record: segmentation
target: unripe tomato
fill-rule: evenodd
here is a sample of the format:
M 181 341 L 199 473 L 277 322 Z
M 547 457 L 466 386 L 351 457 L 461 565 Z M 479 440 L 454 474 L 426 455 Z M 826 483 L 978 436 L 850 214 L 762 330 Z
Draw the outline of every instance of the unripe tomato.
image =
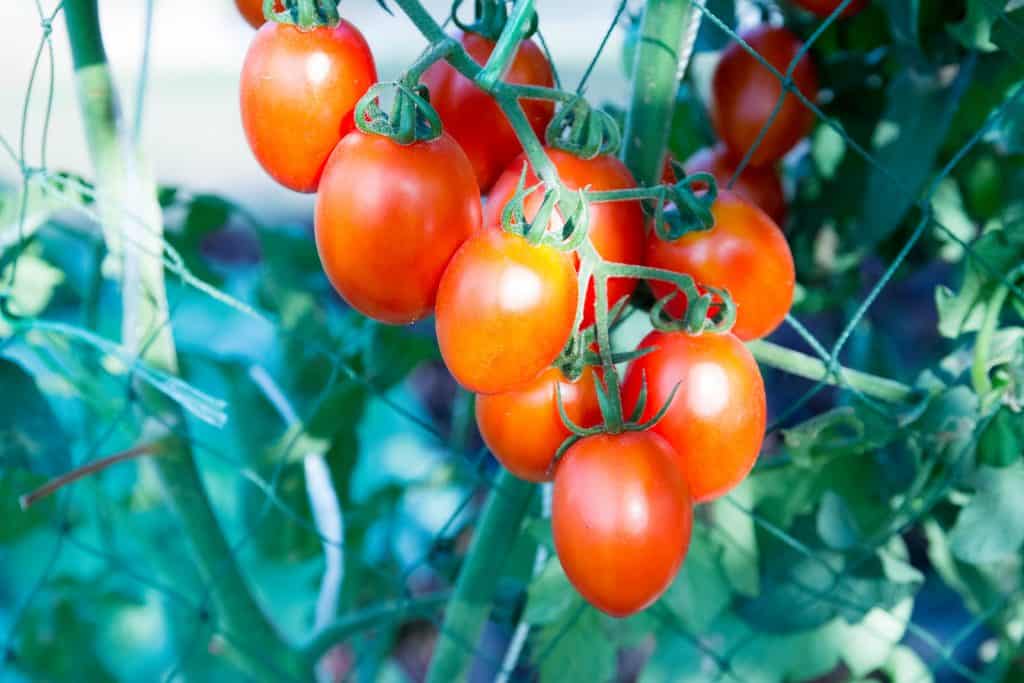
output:
M 667 333 L 654 331 L 644 339 L 639 348 L 657 348 L 632 362 L 623 381 L 623 400 L 627 414 L 635 408 L 645 378 L 648 395 L 641 420 L 650 419 L 662 408 L 678 385 L 669 409 L 652 430 L 666 439 L 679 454 L 689 491 L 695 502 L 709 501 L 722 495 L 738 484 L 751 470 L 761 447 L 766 427 L 766 399 L 762 377 L 752 354 L 735 335 L 706 333 L 696 336 L 680 332 Z
M 422 81 L 429 89 L 431 102 L 440 116 L 446 130 L 460 143 L 472 162 L 481 190 L 486 192 L 509 162 L 522 151 L 521 144 L 497 103 L 490 96 L 445 61 L 434 63 L 423 75 Z M 503 79 L 507 83 L 551 87 L 553 83 L 553 72 L 550 64 L 539 47 L 531 40 L 525 40 L 520 45 Z M 544 131 L 553 116 L 553 102 L 523 99 L 522 106 L 536 134 L 543 139 Z M 466 33 L 459 36 L 459 41 L 471 57 L 480 65 L 485 64 L 495 46 L 494 42 L 478 34 Z
M 729 291 L 737 308 L 736 322 L 732 332 L 742 340 L 757 339 L 770 333 L 784 320 L 792 305 L 795 286 L 795 269 L 792 254 L 783 233 L 769 216 L 752 204 L 728 193 L 722 193 L 712 206 L 714 225 L 710 230 L 688 233 L 672 243 L 653 237 L 648 242 L 645 261 L 647 265 L 690 275 L 700 285 L 723 288 Z M 656 296 L 663 297 L 674 289 L 669 283 L 652 281 L 651 286 Z M 678 317 L 685 309 L 685 301 L 678 299 L 669 303 L 667 310 Z
M 828 17 L 840 4 L 841 0 L 793 0 L 793 3 L 821 17 Z M 867 4 L 867 0 L 853 0 L 844 10 L 840 16 L 847 17 L 854 15 L 863 9 Z
M 477 231 L 455 254 L 444 273 L 438 292 L 436 311 L 436 331 L 443 359 L 456 380 L 467 389 L 480 393 L 496 393 L 512 390 L 532 380 L 555 360 L 567 342 L 572 331 L 578 294 L 575 270 L 568 256 L 550 247 L 532 245 L 522 237 L 496 228 Z
M 557 402 L 559 394 L 566 414 L 574 423 L 582 427 L 592 427 L 601 423 L 602 417 L 595 388 L 594 370 L 587 368 L 576 381 L 569 381 L 558 368 L 551 367 L 544 371 L 532 381 L 521 387 L 505 393 L 479 395 L 476 399 L 476 419 L 483 440 L 494 455 L 510 472 L 523 479 L 536 482 L 548 481 L 551 477 L 550 469 L 555 452 L 571 434 L 561 419 Z
M 235 0 L 236 7 L 244 19 L 252 26 L 257 29 L 261 27 L 265 21 L 263 10 L 263 0 Z M 275 11 L 283 11 L 283 7 L 280 0 L 275 0 Z
M 248 142 L 257 160 L 272 177 L 286 187 L 299 192 L 312 192 L 316 190 L 324 164 L 341 137 L 353 128 L 353 108 L 377 78 L 373 57 L 361 33 L 351 24 L 343 20 L 337 27 L 303 31 L 292 25 L 267 22 L 256 33 L 247 53 L 241 75 L 240 100 L 242 121 Z
M 596 250 L 605 260 L 638 265 L 643 259 L 645 240 L 644 216 L 639 201 L 591 204 L 588 234 Z M 588 186 L 595 191 L 602 191 L 635 188 L 636 183 L 628 168 L 613 155 L 603 155 L 587 160 L 558 149 L 546 149 L 547 153 L 557 170 L 560 178 L 568 188 L 575 190 Z M 514 194 L 527 158 L 523 155 L 516 159 L 505 171 L 494 185 L 484 209 L 484 226 L 500 225 L 503 209 Z M 636 280 L 615 278 L 608 281 L 608 295 L 609 309 L 621 299 L 630 295 L 636 287 Z M 525 199 L 526 218 L 532 219 L 543 200 L 543 192 L 539 189 Z M 583 323 L 586 327 L 594 321 L 594 289 L 592 281 L 588 289 Z M 538 183 L 539 179 L 530 167 L 526 180 L 527 186 Z M 560 229 L 563 224 L 557 216 L 552 219 L 552 229 Z M 574 256 L 574 260 L 578 267 L 578 257 Z
M 742 158 L 753 145 L 766 123 L 770 120 L 779 99 L 783 94 L 782 82 L 738 43 L 734 43 L 725 49 L 713 75 L 711 106 L 711 118 L 718 136 L 729 148 L 734 157 Z M 781 107 L 751 158 L 750 163 L 756 166 L 773 162 L 781 158 L 812 130 L 815 118 L 813 113 L 791 93 L 786 93 Z M 784 75 L 802 46 L 801 42 L 786 29 L 761 26 L 741 35 L 763 59 Z M 817 98 L 818 86 L 816 69 L 806 54 L 796 66 L 792 76 L 795 87 L 812 102 Z
M 775 167 L 771 165 L 758 167 L 747 165 L 730 189 L 735 195 L 752 203 L 767 213 L 779 226 L 785 222 L 786 212 L 786 204 L 781 180 Z M 714 176 L 721 190 L 725 190 L 736 171 L 739 159 L 733 159 L 724 145 L 716 145 L 715 147 L 702 149 L 689 158 L 684 165 L 687 173 L 707 172 Z M 699 186 L 693 189 L 703 189 Z
M 649 431 L 585 437 L 568 449 L 558 464 L 554 479 L 551 522 L 556 551 L 567 577 L 584 598 L 597 608 L 615 617 L 626 617 L 652 604 L 670 586 L 688 550 L 692 526 L 692 506 L 677 454 L 663 438 Z
M 441 276 L 454 252 L 480 224 L 480 196 L 469 161 L 456 142 L 446 134 L 434 140 L 402 145 L 386 137 L 356 131 L 346 136 L 337 146 L 325 168 L 318 193 L 315 217 L 315 233 L 318 252 L 326 274 L 339 294 L 358 311 L 378 321 L 395 324 L 411 323 L 431 313 Z

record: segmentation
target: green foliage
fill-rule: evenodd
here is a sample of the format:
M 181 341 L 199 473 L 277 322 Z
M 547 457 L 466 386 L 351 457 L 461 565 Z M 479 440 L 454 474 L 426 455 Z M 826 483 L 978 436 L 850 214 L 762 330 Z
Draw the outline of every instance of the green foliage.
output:
M 53 410 L 39 389 L 31 374 L 21 364 L 6 358 L 0 358 L 0 386 L 4 387 L 0 402 L 0 470 L 22 469 L 39 474 L 54 476 L 70 468 L 70 456 L 69 445 Z

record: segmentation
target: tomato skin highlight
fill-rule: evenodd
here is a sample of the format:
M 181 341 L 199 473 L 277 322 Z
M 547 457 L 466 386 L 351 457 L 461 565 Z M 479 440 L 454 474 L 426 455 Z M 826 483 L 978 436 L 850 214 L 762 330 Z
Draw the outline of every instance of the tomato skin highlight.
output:
M 674 242 L 667 242 L 653 237 L 649 240 L 645 262 L 649 266 L 687 274 L 693 277 L 699 286 L 711 286 L 728 289 L 737 307 L 737 318 L 732 333 L 743 340 L 757 339 L 770 333 L 782 323 L 791 308 L 795 289 L 795 268 L 791 251 L 782 232 L 769 216 L 754 205 L 728 193 L 721 193 L 712 206 L 715 225 L 707 231 L 689 233 Z M 662 297 L 672 292 L 672 285 L 652 280 L 651 287 L 657 297 Z M 666 307 L 674 316 L 681 315 L 685 309 L 685 301 L 675 299 Z
M 602 419 L 595 388 L 594 370 L 587 368 L 576 381 L 569 381 L 559 369 L 551 367 L 544 371 L 531 382 L 509 392 L 480 395 L 476 397 L 476 420 L 484 442 L 498 460 L 517 477 L 534 482 L 550 481 L 552 477 L 551 465 L 556 451 L 571 434 L 559 415 L 556 391 L 560 393 L 562 404 L 567 416 L 580 427 L 592 427 L 601 423 Z
M 420 79 L 428 87 L 432 104 L 440 116 L 445 129 L 459 142 L 472 162 L 481 190 L 486 192 L 511 160 L 522 152 L 521 144 L 497 103 L 485 92 L 445 61 L 434 63 Z M 520 45 L 503 79 L 506 83 L 552 87 L 554 82 L 552 69 L 541 49 L 531 40 L 525 40 Z M 535 133 L 543 140 L 545 129 L 553 117 L 554 106 L 550 101 L 522 100 L 521 104 Z M 484 66 L 495 46 L 494 42 L 478 34 L 465 33 L 458 36 L 459 41 L 473 59 Z
M 679 464 L 679 456 L 663 438 L 650 431 L 586 437 L 571 446 L 558 463 L 554 479 L 551 521 L 555 547 L 565 573 L 578 592 L 595 607 L 615 617 L 626 617 L 648 607 L 668 588 L 678 571 L 688 550 L 692 526 L 692 505 Z
M 712 78 L 711 119 L 718 136 L 728 147 L 735 158 L 742 158 L 757 139 L 763 126 L 768 122 L 783 91 L 781 81 L 738 43 L 732 43 L 724 51 Z M 786 93 L 781 108 L 749 161 L 751 165 L 758 166 L 777 161 L 812 130 L 815 120 L 814 114 L 791 93 Z M 785 74 L 803 44 L 786 29 L 761 26 L 741 34 L 745 41 L 780 73 Z M 818 95 L 818 83 L 816 69 L 806 54 L 796 66 L 792 76 L 795 87 L 812 103 Z
M 555 360 L 566 344 L 572 331 L 578 296 L 576 276 L 569 256 L 550 247 L 530 245 L 523 237 L 495 228 L 478 231 L 457 251 L 445 271 L 438 291 L 436 311 L 436 330 L 442 357 L 454 377 L 463 387 L 478 393 L 497 393 L 512 390 L 532 380 Z
M 256 33 L 246 55 L 240 81 L 240 104 L 243 127 L 252 152 L 265 171 L 282 185 L 298 192 L 310 193 L 316 191 L 323 167 L 338 141 L 353 128 L 353 110 L 359 99 L 378 79 L 370 48 L 356 27 L 343 20 L 337 27 L 302 31 L 292 25 L 266 22 Z
M 759 207 L 779 225 L 784 224 L 786 216 L 786 202 L 781 180 L 775 167 L 770 165 L 758 167 L 747 165 L 731 188 L 726 187 L 738 168 L 739 159 L 732 158 L 727 148 L 723 144 L 697 151 L 684 164 L 687 173 L 708 172 L 715 178 L 720 190 L 727 190 Z M 694 189 L 704 189 L 699 185 Z
M 627 414 L 635 408 L 645 377 L 647 389 L 647 399 L 641 420 L 651 419 L 667 401 L 678 383 L 678 388 L 666 413 L 650 430 L 665 438 L 679 454 L 685 478 L 694 502 L 706 502 L 725 494 L 743 480 L 753 467 L 763 440 L 766 424 L 766 396 L 760 371 L 750 351 L 734 335 L 706 333 L 696 336 L 683 333 L 654 331 L 642 341 L 640 348 L 657 347 L 654 351 L 632 362 L 623 383 L 623 401 Z
M 236 7 L 241 15 L 252 27 L 257 29 L 261 27 L 265 22 L 263 11 L 263 0 L 235 0 Z M 276 0 L 275 5 L 275 11 L 283 11 L 283 7 L 280 0 Z
M 794 4 L 803 8 L 821 17 L 828 17 L 840 4 L 841 0 L 792 0 Z M 842 17 L 849 17 L 856 14 L 865 8 L 867 4 L 867 0 L 853 0 L 840 15 Z
M 596 250 L 606 260 L 621 263 L 642 264 L 645 245 L 645 219 L 639 201 L 595 203 L 590 205 L 590 223 L 588 234 Z M 594 191 L 602 191 L 635 188 L 637 184 L 628 168 L 614 155 L 602 155 L 586 160 L 560 149 L 546 148 L 546 152 L 555 166 L 560 178 L 569 189 L 576 190 L 588 186 Z M 492 188 L 484 209 L 484 226 L 499 226 L 503 210 L 514 194 L 522 173 L 523 164 L 528 162 L 524 154 L 511 163 Z M 630 296 L 636 287 L 636 280 L 625 278 L 613 278 L 608 280 L 608 300 L 610 309 L 622 298 Z M 543 191 L 539 189 L 524 200 L 526 218 L 532 220 L 543 200 Z M 594 322 L 594 289 L 592 281 L 588 286 L 583 325 L 588 326 Z M 527 169 L 526 186 L 540 182 L 531 167 Z M 553 218 L 551 222 L 556 229 L 562 226 L 561 219 Z M 573 258 L 578 268 L 578 257 Z
M 378 321 L 394 324 L 406 324 L 427 316 L 432 310 L 441 276 L 455 251 L 480 225 L 481 207 L 479 193 L 470 163 L 455 141 L 448 135 L 403 146 L 385 137 L 356 131 L 341 140 L 327 163 L 319 189 L 315 215 L 315 234 L 318 253 L 325 271 L 334 288 L 353 308 Z

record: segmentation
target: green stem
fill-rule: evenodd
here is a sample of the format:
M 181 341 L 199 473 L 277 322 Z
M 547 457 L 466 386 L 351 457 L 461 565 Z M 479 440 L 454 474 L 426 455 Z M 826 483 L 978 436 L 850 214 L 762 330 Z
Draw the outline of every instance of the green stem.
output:
M 546 100 L 558 102 L 569 102 L 574 100 L 577 96 L 573 93 L 543 86 L 513 84 L 509 83 L 504 85 L 505 89 L 513 94 L 520 99 Z
M 762 340 L 747 342 L 748 347 L 758 361 L 765 365 L 776 368 L 797 376 L 838 386 L 848 386 L 874 398 L 891 402 L 903 402 L 912 398 L 914 391 L 911 387 L 896 381 L 839 366 L 834 373 L 830 373 L 825 362 L 817 358 Z
M 482 631 L 491 610 L 492 601 L 503 567 L 520 532 L 520 528 L 536 486 L 517 478 L 503 470 L 493 487 L 476 528 L 444 619 L 427 678 L 427 683 L 449 683 L 466 679 Z
M 515 56 L 521 42 L 525 37 L 530 27 L 530 22 L 534 13 L 533 0 L 517 0 L 510 16 L 478 79 L 482 87 L 487 90 L 493 89 L 494 84 L 501 80 Z
M 999 317 L 1002 308 L 1009 293 L 1009 288 L 1004 284 L 999 286 L 986 307 L 983 320 L 976 337 L 971 372 L 972 384 L 976 393 L 980 397 L 985 397 L 992 390 L 992 385 L 989 375 L 988 358 L 993 336 L 998 327 Z
M 402 82 L 412 87 L 417 84 L 425 71 L 435 63 L 447 57 L 458 45 L 454 40 L 447 38 L 441 42 L 430 45 L 405 72 L 401 78 Z
M 79 101 L 91 160 L 95 169 L 98 203 L 108 250 L 123 261 L 125 274 L 123 343 L 129 349 L 138 347 L 140 339 L 159 329 L 140 352 L 144 362 L 174 375 L 177 371 L 177 357 L 171 330 L 161 258 L 162 220 L 154 183 L 138 170 L 142 166 L 121 119 L 120 105 L 104 49 L 97 10 L 97 0 L 65 0 L 64 9 L 75 69 Z M 238 567 L 207 496 L 188 443 L 176 438 L 153 464 L 192 548 L 199 575 L 210 595 L 216 626 L 247 655 L 252 671 L 262 671 L 265 678 L 310 679 L 312 670 L 282 639 L 255 600 Z M 145 386 L 138 387 L 139 396 L 158 417 L 176 431 L 185 429 L 185 419 L 179 406 L 165 396 Z M 141 229 L 123 214 L 141 217 L 148 229 Z M 136 239 L 126 244 L 121 232 L 134 229 Z
M 631 103 L 627 114 L 622 155 L 623 159 L 641 186 L 655 185 L 660 180 L 678 84 L 678 76 L 686 65 L 680 63 L 680 50 L 691 21 L 695 20 L 690 0 L 648 0 L 641 25 L 641 31 L 635 59 Z

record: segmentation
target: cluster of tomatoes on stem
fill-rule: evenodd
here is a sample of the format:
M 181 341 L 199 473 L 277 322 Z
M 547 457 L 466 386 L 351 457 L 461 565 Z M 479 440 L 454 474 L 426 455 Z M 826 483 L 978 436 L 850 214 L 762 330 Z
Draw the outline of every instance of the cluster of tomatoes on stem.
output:
M 476 419 L 485 443 L 510 473 L 533 482 L 553 481 L 553 540 L 566 575 L 585 598 L 608 614 L 627 616 L 653 603 L 673 580 L 688 550 L 693 504 L 713 500 L 739 483 L 754 465 L 764 434 L 767 408 L 763 380 L 743 341 L 763 336 L 780 324 L 792 303 L 795 273 L 787 242 L 770 214 L 779 215 L 785 206 L 772 164 L 806 134 L 812 122 L 790 95 L 777 107 L 750 107 L 744 94 L 783 86 L 745 52 L 728 48 L 715 75 L 713 119 L 725 146 L 689 162 L 704 171 L 654 187 L 641 187 L 614 153 L 620 136 L 613 121 L 574 94 L 554 90 L 551 64 L 528 35 L 537 15 L 509 16 L 502 1 L 477 2 L 477 21 L 455 36 L 436 41 L 396 84 L 379 84 L 369 46 L 355 27 L 337 16 L 334 0 L 287 0 L 278 7 L 264 1 L 266 18 L 248 50 L 241 78 L 242 121 L 254 156 L 274 179 L 297 192 L 316 192 L 316 247 L 330 283 L 351 307 L 384 324 L 409 324 L 433 314 L 442 357 L 458 383 L 477 394 Z M 610 331 L 641 281 L 648 282 L 658 301 L 650 313 L 655 330 L 633 351 L 613 352 Z M 782 29 L 760 29 L 744 37 L 770 63 L 785 70 L 800 45 Z M 716 183 L 735 171 L 735 154 L 754 149 L 734 193 L 717 194 Z M 803 60 L 792 73 L 794 86 L 813 98 L 815 72 Z M 381 105 L 389 92 L 394 102 L 387 113 Z M 618 365 L 629 362 L 621 381 Z

